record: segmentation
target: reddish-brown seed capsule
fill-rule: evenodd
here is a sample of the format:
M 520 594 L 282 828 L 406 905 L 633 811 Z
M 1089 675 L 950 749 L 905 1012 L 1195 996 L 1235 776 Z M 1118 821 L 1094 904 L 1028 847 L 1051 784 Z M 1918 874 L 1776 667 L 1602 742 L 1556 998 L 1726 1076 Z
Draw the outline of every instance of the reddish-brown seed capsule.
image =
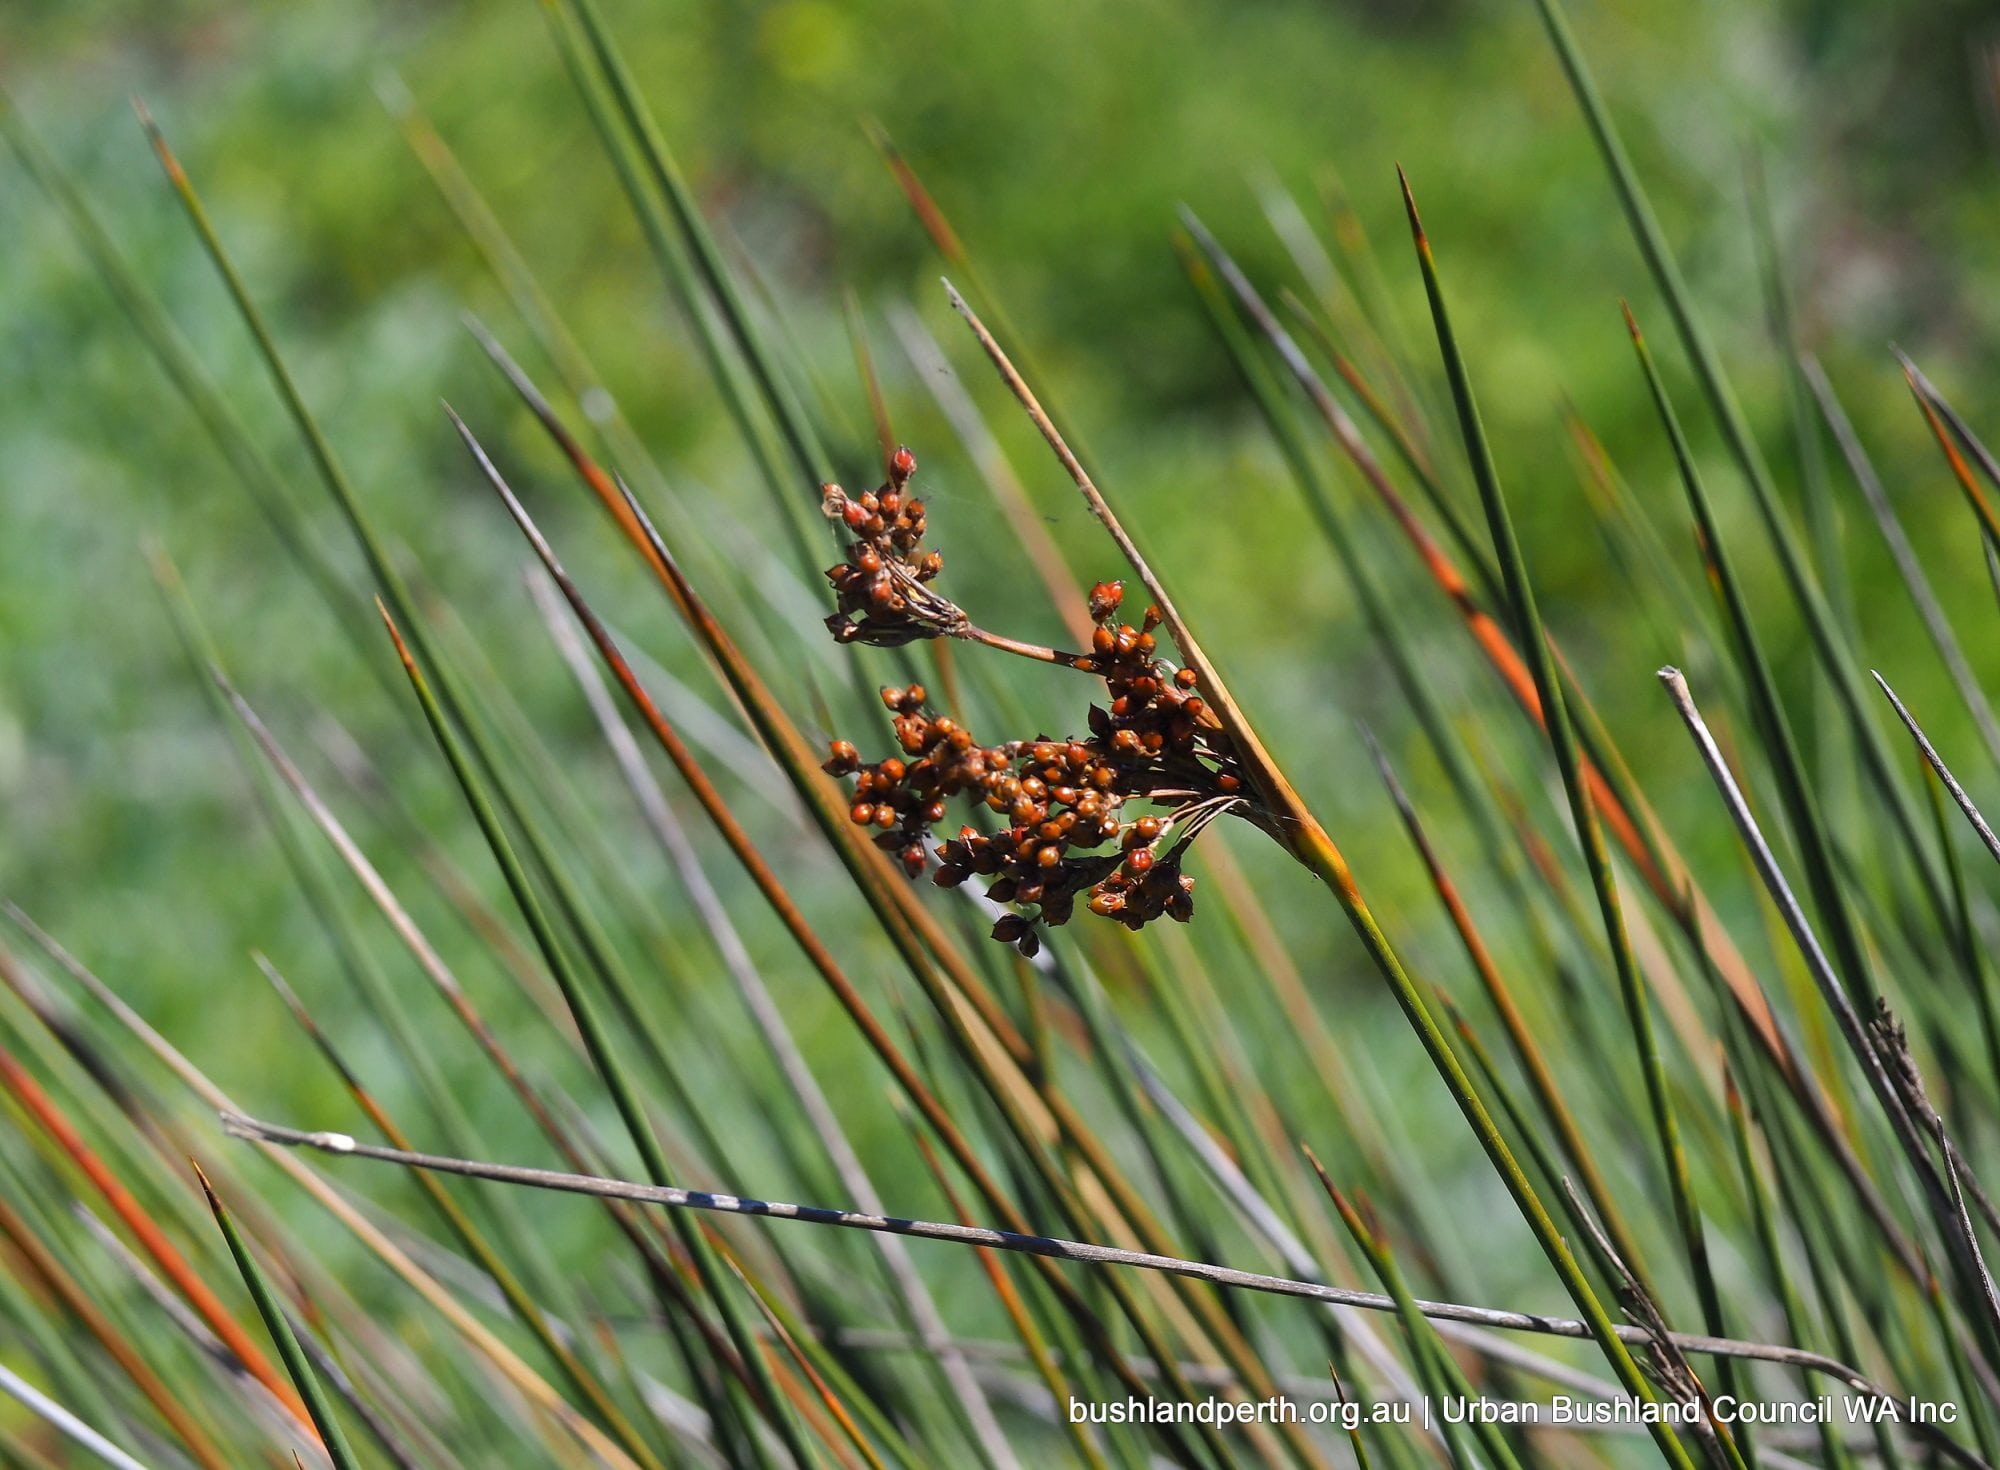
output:
M 907 447 L 899 446 L 890 456 L 888 468 L 891 481 L 899 487 L 907 482 L 915 473 L 917 466 L 916 458 Z
M 1089 608 L 1093 621 L 1102 622 L 1114 614 L 1123 598 L 1123 581 L 1097 582 L 1089 593 Z

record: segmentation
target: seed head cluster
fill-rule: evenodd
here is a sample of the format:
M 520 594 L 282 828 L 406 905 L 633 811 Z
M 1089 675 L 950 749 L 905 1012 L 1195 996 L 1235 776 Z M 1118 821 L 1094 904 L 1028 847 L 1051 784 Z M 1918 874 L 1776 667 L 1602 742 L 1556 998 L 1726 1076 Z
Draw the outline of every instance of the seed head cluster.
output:
M 1017 907 L 994 925 L 993 937 L 1031 956 L 1040 948 L 1039 926 L 1066 924 L 1079 904 L 1135 930 L 1163 916 L 1185 923 L 1192 916 L 1194 880 L 1181 871 L 1181 857 L 1200 826 L 1241 801 L 1242 779 L 1225 736 L 1205 717 L 1196 674 L 1156 656 L 1157 609 L 1148 609 L 1137 627 L 1116 621 L 1124 588 L 1115 582 L 1098 584 L 1089 595 L 1094 629 L 1091 652 L 1053 660 L 1103 679 L 1106 702 L 1089 708 L 1089 734 L 1083 738 L 1015 740 L 985 746 L 955 720 L 928 710 L 922 686 L 882 689 L 902 754 L 864 765 L 851 742 L 835 740 L 824 768 L 833 775 L 855 777 L 850 817 L 857 824 L 881 828 L 874 840 L 915 878 L 930 865 L 929 838 L 955 798 L 972 805 L 984 828 L 966 825 L 940 847 L 934 881 L 947 888 L 982 877 L 989 899 Z M 1125 808 L 1136 801 L 1161 809 L 1133 818 Z
M 924 502 L 907 491 L 917 463 L 909 449 L 899 447 L 890 458 L 887 481 L 877 490 L 852 499 L 835 483 L 821 486 L 823 513 L 854 535 L 846 549 L 846 560 L 825 572 L 835 592 L 838 610 L 825 620 L 837 641 L 891 647 L 926 638 L 957 635 L 968 625 L 963 611 L 927 586 L 942 571 L 942 554 L 921 548 L 926 522 Z

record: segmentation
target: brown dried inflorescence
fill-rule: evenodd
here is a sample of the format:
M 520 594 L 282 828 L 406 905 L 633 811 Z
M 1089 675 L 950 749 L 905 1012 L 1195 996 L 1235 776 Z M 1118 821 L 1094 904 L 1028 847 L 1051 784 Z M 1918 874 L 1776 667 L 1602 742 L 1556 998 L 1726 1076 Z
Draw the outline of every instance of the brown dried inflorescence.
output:
M 855 779 L 850 816 L 855 823 L 880 829 L 873 840 L 916 877 L 931 864 L 929 840 L 955 799 L 984 814 L 985 830 L 968 824 L 939 846 L 935 882 L 948 888 L 982 877 L 989 899 L 1016 907 L 995 924 L 992 936 L 1032 956 L 1040 946 L 1039 926 L 1066 924 L 1079 904 L 1135 930 L 1163 916 L 1185 923 L 1192 916 L 1194 882 L 1180 867 L 1187 846 L 1208 820 L 1245 804 L 1244 780 L 1226 738 L 1207 715 L 1195 673 L 1157 655 L 1158 610 L 1148 608 L 1138 626 L 1117 622 L 1123 584 L 1099 583 L 1089 594 L 1094 637 L 1088 654 L 1061 654 L 983 635 L 954 606 L 923 587 L 939 566 L 937 554 L 917 555 L 923 528 L 922 505 L 903 494 L 915 461 L 899 450 L 884 491 L 833 511 L 859 534 L 847 564 L 830 572 L 843 610 L 828 622 L 840 640 L 897 643 L 934 636 L 970 637 L 1094 675 L 1104 682 L 1104 702 L 1090 706 L 1086 737 L 980 743 L 957 721 L 929 710 L 922 686 L 881 690 L 902 754 L 864 765 L 852 743 L 835 740 L 825 770 Z M 945 619 L 908 595 L 910 585 L 951 610 Z M 1136 818 L 1126 808 L 1134 802 L 1152 808 Z
M 888 647 L 932 637 L 962 635 L 968 622 L 960 608 L 928 588 L 943 567 L 941 553 L 921 549 L 926 523 L 924 502 L 906 489 L 916 469 L 916 459 L 907 448 L 898 448 L 890 458 L 887 481 L 877 490 L 852 499 L 837 484 L 822 485 L 822 512 L 854 534 L 845 561 L 825 573 L 836 592 L 838 611 L 825 620 L 838 642 L 859 642 Z

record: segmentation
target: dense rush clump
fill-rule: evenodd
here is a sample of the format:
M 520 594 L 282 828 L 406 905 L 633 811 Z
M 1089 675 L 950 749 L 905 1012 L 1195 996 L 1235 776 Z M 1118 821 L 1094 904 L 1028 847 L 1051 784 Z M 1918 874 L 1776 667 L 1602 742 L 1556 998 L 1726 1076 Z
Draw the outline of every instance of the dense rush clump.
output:
M 1180 870 L 1184 850 L 1205 823 L 1242 802 L 1243 781 L 1225 736 L 1208 720 L 1195 673 L 1157 656 L 1158 610 L 1148 607 L 1138 626 L 1117 622 L 1123 583 L 1109 581 L 1091 589 L 1089 607 L 1095 626 L 1090 653 L 1037 652 L 1045 661 L 1093 674 L 1104 682 L 1104 702 L 1090 706 L 1087 736 L 980 744 L 962 724 L 928 709 L 922 686 L 881 690 L 902 754 L 864 765 L 853 743 L 837 739 L 823 768 L 855 779 L 849 816 L 857 824 L 881 829 L 873 839 L 914 877 L 931 865 L 929 840 L 955 799 L 985 814 L 984 829 L 968 824 L 939 846 L 935 882 L 949 888 L 980 876 L 990 899 L 1020 908 L 997 922 L 992 935 L 1032 956 L 1041 945 L 1037 925 L 1068 923 L 1078 904 L 1135 930 L 1163 916 L 1185 923 L 1192 916 L 1194 880 Z M 827 621 L 839 640 L 890 644 L 939 635 L 984 639 L 957 608 L 923 586 L 940 566 L 938 554 L 917 551 L 924 526 L 921 504 L 904 493 L 915 462 L 905 449 L 893 457 L 888 485 L 856 502 L 827 486 L 828 511 L 858 533 L 847 563 L 830 571 L 842 610 Z M 1134 801 L 1157 808 L 1134 818 L 1125 809 Z

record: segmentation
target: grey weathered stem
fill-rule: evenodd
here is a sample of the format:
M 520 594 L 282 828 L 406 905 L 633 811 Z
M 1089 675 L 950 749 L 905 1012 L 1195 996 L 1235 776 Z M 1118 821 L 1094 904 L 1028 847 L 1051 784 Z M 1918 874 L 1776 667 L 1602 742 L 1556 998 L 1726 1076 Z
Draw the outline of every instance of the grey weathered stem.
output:
M 1206 1262 L 1127 1250 L 1086 1242 L 951 1223 L 911 1219 L 405 1151 L 368 1144 L 341 1133 L 300 1130 L 227 1112 L 220 1115 L 225 1131 L 240 1138 L 503 1183 L 699 1211 L 776 1219 L 929 1239 L 1096 1265 L 1123 1266 L 1192 1278 L 1220 1286 L 1383 1312 L 1396 1311 L 1396 1300 L 1389 1295 L 1251 1272 Z M 1854 1368 L 1825 1355 L 1789 1346 L 1677 1332 L 1667 1338 L 1681 1352 L 1775 1363 L 1825 1375 L 1870 1398 L 1894 1399 Z M 1418 1310 L 1436 1320 L 1583 1340 L 1593 1337 L 1590 1325 L 1575 1319 L 1450 1302 L 1418 1300 Z M 1626 1324 L 1615 1329 L 1621 1339 L 1641 1347 L 1654 1343 L 1657 1333 Z M 1935 1442 L 1953 1458 L 1972 1467 L 1984 1464 L 1961 1447 L 1941 1438 Z
M 1800 370 L 1817 400 L 1825 422 L 1835 438 L 1935 646 L 1996 764 L 2000 764 L 2000 725 L 1971 667 L 1880 479 L 1819 361 L 1809 353 L 1800 355 Z
M 1871 670 L 1872 675 L 1912 737 L 1925 760 L 1936 774 L 1995 860 L 2000 862 L 2000 840 L 1963 787 L 1946 765 L 1932 743 L 1892 688 L 1878 671 Z
M 1870 1084 L 1937 1219 L 1969 1290 L 1975 1290 L 1989 1330 L 2000 1339 L 2000 1311 L 1977 1255 L 1964 1249 L 1964 1236 L 1970 1227 L 1948 1193 L 1901 1091 L 1891 1077 L 1886 1059 L 1861 1019 L 1782 872 L 1725 760 L 1695 705 L 1683 674 L 1669 666 L 1657 674 L 1690 732 L 1771 897 Z

